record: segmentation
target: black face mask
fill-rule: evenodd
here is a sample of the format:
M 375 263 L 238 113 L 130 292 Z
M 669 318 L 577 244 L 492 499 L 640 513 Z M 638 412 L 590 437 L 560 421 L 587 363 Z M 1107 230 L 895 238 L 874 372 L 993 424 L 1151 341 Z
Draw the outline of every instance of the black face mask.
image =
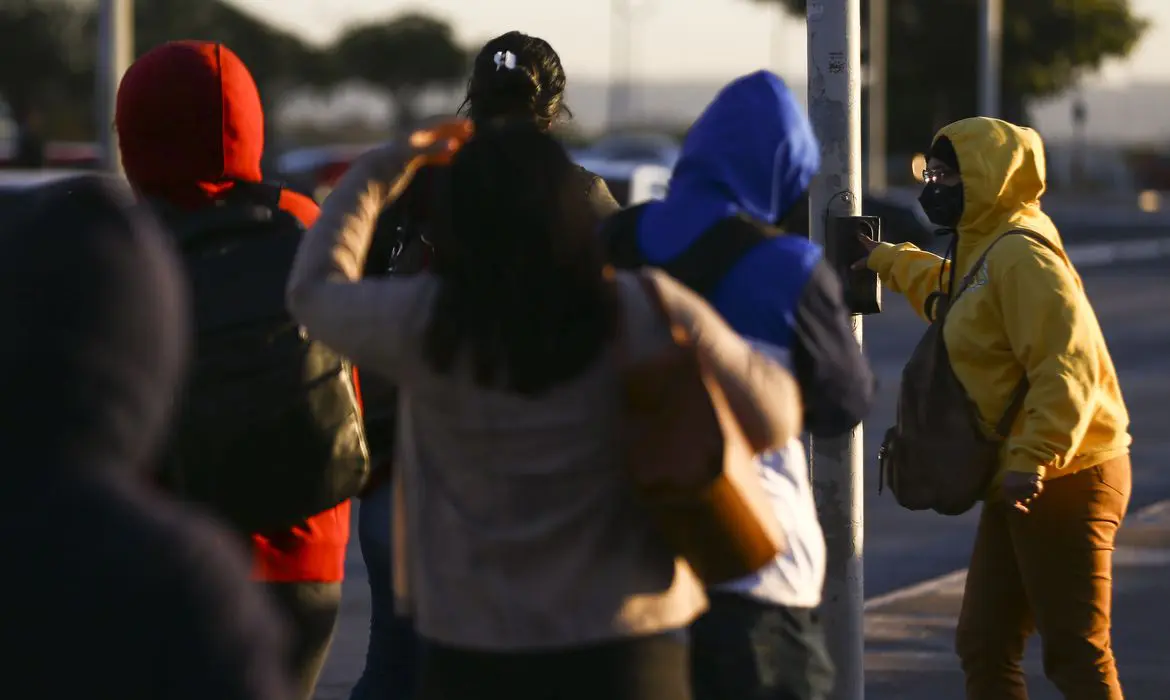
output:
M 964 208 L 964 197 L 962 183 L 954 185 L 945 185 L 933 183 L 925 186 L 919 198 L 920 205 L 928 219 L 937 226 L 953 230 L 957 227 L 962 216 Z

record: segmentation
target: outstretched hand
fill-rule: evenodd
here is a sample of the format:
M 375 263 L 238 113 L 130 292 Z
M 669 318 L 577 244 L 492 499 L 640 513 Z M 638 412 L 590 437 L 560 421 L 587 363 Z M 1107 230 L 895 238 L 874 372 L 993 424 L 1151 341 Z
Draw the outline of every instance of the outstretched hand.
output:
M 394 142 L 380 146 L 362 155 L 353 166 L 355 173 L 352 177 L 373 178 L 391 185 L 388 197 L 383 206 L 387 206 L 403 192 L 420 169 L 429 165 L 447 165 L 461 146 L 471 137 L 473 129 L 470 121 L 463 119 L 451 119 L 430 127 L 413 132 L 405 142 Z
M 879 246 L 879 242 L 858 231 L 857 236 L 859 241 L 866 252 L 865 256 L 856 261 L 851 265 L 851 269 L 856 270 L 863 270 L 867 269 L 868 265 L 869 254 Z

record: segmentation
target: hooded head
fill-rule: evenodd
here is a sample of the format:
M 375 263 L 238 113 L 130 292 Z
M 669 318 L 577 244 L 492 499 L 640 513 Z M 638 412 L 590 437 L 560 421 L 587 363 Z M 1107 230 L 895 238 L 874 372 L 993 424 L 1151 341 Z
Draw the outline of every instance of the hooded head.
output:
M 738 78 L 723 88 L 690 128 L 671 179 L 666 201 L 649 205 L 642 219 L 640 239 L 644 253 L 652 263 L 667 260 L 678 254 L 712 224 L 739 211 L 770 224 L 779 223 L 802 198 L 820 166 L 820 148 L 804 110 L 779 76 L 763 70 Z
M 34 211 L 0 239 L 0 318 L 4 318 L 5 340 L 0 345 L 0 364 L 7 369 L 0 375 L 0 454 L 22 469 L 144 467 L 162 437 L 184 365 L 188 340 L 188 311 L 185 285 L 169 243 L 143 211 L 132 208 L 131 196 L 112 180 L 90 175 L 54 185 Z
M 261 180 L 261 158 L 264 147 L 264 123 L 260 97 L 253 78 L 239 57 L 221 43 L 185 41 L 159 45 L 133 63 L 123 78 L 117 94 L 116 123 L 122 159 L 128 179 L 140 193 L 185 208 L 198 208 L 222 196 L 237 181 L 257 182 Z
M 1059 244 L 1059 235 L 1048 217 L 1041 211 L 1040 199 L 1046 189 L 1046 165 L 1043 144 L 1038 132 L 993 118 L 975 117 L 952 123 L 939 131 L 934 140 L 935 145 L 949 143 L 951 148 L 932 148 L 932 157 L 952 154 L 957 163 L 949 164 L 960 173 L 962 185 L 962 212 L 957 226 L 961 246 L 974 245 L 1012 229 L 1027 229 L 1045 236 Z

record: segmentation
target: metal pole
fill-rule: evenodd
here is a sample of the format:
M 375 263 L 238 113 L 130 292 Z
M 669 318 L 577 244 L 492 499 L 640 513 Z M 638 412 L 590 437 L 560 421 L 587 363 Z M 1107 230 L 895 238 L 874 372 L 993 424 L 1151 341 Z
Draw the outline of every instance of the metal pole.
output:
M 883 192 L 887 189 L 888 169 L 887 154 L 888 150 L 887 111 L 888 76 L 887 64 L 888 58 L 888 38 L 889 8 L 887 0 L 869 0 L 868 53 L 868 84 L 867 175 L 866 190 L 872 192 Z
M 822 168 L 810 187 L 810 229 L 813 240 L 824 245 L 828 216 L 855 216 L 861 213 L 860 42 L 861 37 L 860 0 L 809 0 L 808 5 L 808 90 L 810 118 L 821 146 Z M 823 604 L 829 648 L 839 673 L 832 700 L 861 700 L 864 696 L 863 571 L 863 497 L 862 426 L 858 426 L 849 436 L 831 440 L 814 440 L 811 451 L 813 479 L 819 514 L 826 539 L 828 562 Z M 853 316 L 853 329 L 859 344 L 862 339 L 861 316 Z
M 979 99 L 978 108 L 981 116 L 999 117 L 1001 109 L 1002 49 L 1003 0 L 980 0 L 979 9 Z
M 1072 188 L 1076 191 L 1080 191 L 1086 183 L 1087 157 L 1087 142 L 1086 127 L 1088 115 L 1083 89 L 1078 89 L 1072 108 L 1072 116 L 1074 145 L 1072 154 L 1071 181 Z
M 95 91 L 95 101 L 98 139 L 100 144 L 102 162 L 105 169 L 115 173 L 121 173 L 121 165 L 114 124 L 117 90 L 123 75 L 133 59 L 134 49 L 133 0 L 99 0 L 99 39 Z

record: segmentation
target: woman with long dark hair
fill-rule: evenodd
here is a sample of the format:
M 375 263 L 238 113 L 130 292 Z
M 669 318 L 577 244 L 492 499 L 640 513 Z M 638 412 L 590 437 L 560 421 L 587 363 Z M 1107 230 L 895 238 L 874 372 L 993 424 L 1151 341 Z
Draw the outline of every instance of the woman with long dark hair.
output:
M 483 127 L 455 154 L 445 186 L 453 207 L 433 237 L 437 257 L 431 269 L 418 275 L 362 280 L 362 271 L 376 217 L 428 159 L 385 149 L 366 154 L 344 178 L 306 238 L 289 283 L 289 308 L 310 334 L 399 386 L 402 395 L 395 479 L 406 507 L 396 512 L 395 588 L 409 603 L 426 646 L 419 691 L 424 700 L 550 697 L 550 687 L 564 700 L 687 700 L 690 696 L 685 628 L 706 604 L 700 585 L 656 535 L 632 493 L 621 456 L 622 367 L 657 355 L 673 344 L 670 328 L 636 273 L 606 274 L 595 230 L 582 215 L 575 167 L 557 141 L 531 123 Z M 717 373 L 742 374 L 769 360 L 754 353 L 706 304 L 665 275 L 646 272 L 670 315 L 709 348 Z M 798 389 L 783 371 L 741 382 L 779 433 L 791 436 L 800 431 Z
M 511 31 L 494 38 L 486 43 L 477 54 L 460 114 L 470 118 L 477 127 L 500 121 L 531 121 L 541 130 L 548 131 L 572 118 L 572 113 L 565 101 L 567 79 L 559 55 L 546 40 L 517 31 Z M 602 219 L 620 208 L 603 179 L 580 167 L 578 173 L 592 214 Z
M 381 378 L 367 375 L 362 384 L 368 436 L 376 475 L 360 504 L 358 534 L 371 585 L 371 621 L 367 665 L 349 700 L 407 700 L 414 682 L 412 668 L 418 655 L 418 645 L 410 621 L 394 614 L 389 586 L 392 575 L 389 534 L 385 525 L 392 513 L 389 476 L 397 410 L 394 387 Z M 512 30 L 487 42 L 477 54 L 460 112 L 480 128 L 503 122 L 534 124 L 540 131 L 549 131 L 573 117 L 565 101 L 566 75 L 559 56 L 547 41 Z M 406 193 L 381 215 L 367 264 L 367 275 L 418 273 L 429 264 L 433 252 L 429 242 L 436 204 L 435 168 L 430 166 L 413 179 Z M 582 168 L 574 169 L 574 188 L 584 204 L 577 213 L 583 226 L 595 226 L 619 207 L 602 178 Z
M 469 119 L 476 128 L 505 123 L 528 123 L 545 133 L 573 118 L 565 99 L 567 80 L 559 55 L 546 40 L 517 31 L 510 31 L 488 41 L 477 53 L 459 114 Z M 381 216 L 370 258 L 370 274 L 384 273 L 394 256 L 395 272 L 416 272 L 424 267 L 429 258 L 425 249 L 433 211 L 437 201 L 433 180 L 437 169 L 432 167 L 417 174 L 402 197 Z M 576 167 L 575 174 L 582 197 L 589 205 L 580 212 L 600 222 L 620 208 L 603 179 L 582 167 Z

